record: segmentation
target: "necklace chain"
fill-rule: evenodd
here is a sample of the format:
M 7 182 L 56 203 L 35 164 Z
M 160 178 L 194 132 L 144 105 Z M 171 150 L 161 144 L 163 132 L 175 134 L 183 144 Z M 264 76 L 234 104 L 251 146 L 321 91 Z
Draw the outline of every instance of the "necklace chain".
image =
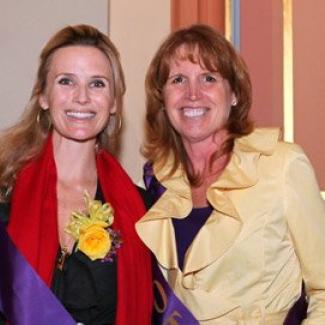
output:
M 57 270 L 58 268 L 61 272 L 63 269 L 64 265 L 67 258 L 70 254 L 67 248 L 68 247 L 62 247 L 61 250 L 60 255 L 57 262 Z

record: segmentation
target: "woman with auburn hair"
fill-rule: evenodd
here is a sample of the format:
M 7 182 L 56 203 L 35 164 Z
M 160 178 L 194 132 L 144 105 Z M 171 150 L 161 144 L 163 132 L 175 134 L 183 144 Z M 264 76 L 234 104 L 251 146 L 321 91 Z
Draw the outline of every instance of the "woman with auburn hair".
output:
M 0 177 L 1 221 L 7 225 L 9 237 L 1 224 L 0 259 L 8 261 L 1 266 L 0 279 L 0 309 L 11 324 L 21 324 L 28 319 L 28 324 L 72 324 L 78 322 L 85 324 L 150 324 L 152 303 L 151 266 L 150 254 L 135 232 L 134 224 L 146 211 L 138 190 L 111 153 L 116 147 L 122 116 L 123 97 L 125 90 L 124 78 L 117 49 L 107 36 L 92 26 L 79 25 L 62 28 L 48 41 L 41 53 L 37 79 L 26 109 L 18 123 L 0 134 Z
M 155 198 L 156 202 L 136 225 L 137 233 L 157 258 L 154 264 L 155 304 L 154 323 L 230 325 L 235 324 L 267 325 L 300 324 L 306 316 L 306 305 L 303 282 L 309 302 L 306 324 L 325 324 L 325 272 L 323 247 L 325 247 L 325 209 L 311 164 L 299 146 L 281 141 L 279 129 L 255 128 L 249 118 L 252 96 L 250 77 L 244 62 L 229 42 L 213 28 L 203 25 L 194 25 L 171 33 L 159 48 L 150 64 L 146 78 L 146 140 L 142 151 L 149 162 L 145 165 L 144 181 L 147 189 Z

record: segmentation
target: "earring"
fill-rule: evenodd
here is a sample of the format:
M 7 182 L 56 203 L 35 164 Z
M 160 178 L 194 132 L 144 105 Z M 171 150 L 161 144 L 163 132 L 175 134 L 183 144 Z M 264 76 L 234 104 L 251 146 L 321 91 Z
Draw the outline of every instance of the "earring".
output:
M 117 130 L 116 133 L 120 133 L 121 129 L 122 131 L 122 125 L 123 127 L 122 123 L 122 119 L 121 115 L 117 115 L 115 118 L 115 125 L 118 125 L 116 129 Z M 118 122 L 117 124 L 117 120 L 118 118 Z
M 44 122 L 44 116 L 43 119 L 41 115 L 44 114 L 45 110 L 49 109 L 47 108 L 45 109 L 40 109 L 37 114 L 36 120 L 37 122 L 40 126 L 40 127 L 45 129 Z M 47 131 L 50 131 L 52 124 L 51 119 L 48 113 L 46 117 L 47 122 L 48 126 L 47 124 Z
M 237 105 L 237 101 L 238 100 L 234 99 L 231 105 L 232 106 L 236 106 Z
M 40 123 L 40 118 L 41 120 L 40 114 L 41 116 L 41 110 L 39 110 L 37 114 L 36 120 L 39 125 Z
M 44 108 L 43 108 L 38 111 L 36 119 L 37 123 L 40 124 L 41 118 L 41 114 L 44 113 L 42 112 L 47 110 L 50 108 L 48 107 Z

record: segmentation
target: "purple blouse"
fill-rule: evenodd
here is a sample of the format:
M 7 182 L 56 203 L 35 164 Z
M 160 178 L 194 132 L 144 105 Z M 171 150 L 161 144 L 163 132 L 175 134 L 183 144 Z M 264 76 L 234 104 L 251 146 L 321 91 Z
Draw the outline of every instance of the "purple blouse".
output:
M 176 218 L 172 218 L 173 226 L 174 226 L 176 242 L 178 261 L 179 269 L 183 270 L 185 254 L 186 254 L 187 250 L 193 241 L 195 237 L 201 228 L 205 223 L 210 215 L 212 211 L 212 207 L 210 206 L 200 208 L 193 208 L 189 215 L 185 218 L 180 219 Z

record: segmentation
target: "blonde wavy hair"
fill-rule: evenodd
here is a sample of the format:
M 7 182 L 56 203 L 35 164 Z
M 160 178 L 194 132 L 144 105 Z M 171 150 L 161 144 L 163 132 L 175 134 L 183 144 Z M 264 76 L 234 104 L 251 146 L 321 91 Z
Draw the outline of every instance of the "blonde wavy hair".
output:
M 26 163 L 37 156 L 40 152 L 48 135 L 52 128 L 48 110 L 42 110 L 39 101 L 39 97 L 45 91 L 47 78 L 53 55 L 58 49 L 69 46 L 91 46 L 96 48 L 105 54 L 109 61 L 113 77 L 116 112 L 110 120 L 107 126 L 98 136 L 98 146 L 114 153 L 118 146 L 118 137 L 121 125 L 123 102 L 123 96 L 125 92 L 125 83 L 124 76 L 120 61 L 120 56 L 116 48 L 107 36 L 94 27 L 87 25 L 76 25 L 74 26 L 68 26 L 58 31 L 47 43 L 40 54 L 40 58 L 36 81 L 34 85 L 30 99 L 21 117 L 17 123 L 0 133 L 0 201 L 5 202 L 9 200 L 17 174 Z
M 146 119 L 145 124 L 146 136 L 142 151 L 145 158 L 161 167 L 165 164 L 171 153 L 174 158 L 174 164 L 170 171 L 169 176 L 173 174 L 179 165 L 183 165 L 192 186 L 199 185 L 202 180 L 200 175 L 194 173 L 181 139 L 179 135 L 172 126 L 164 110 L 163 89 L 168 78 L 171 60 L 178 56 L 178 49 L 183 46 L 187 49 L 186 56 L 180 59 L 187 59 L 194 63 L 198 63 L 210 71 L 218 71 L 224 79 L 228 81 L 231 89 L 237 100 L 237 104 L 232 107 L 226 127 L 229 133 L 229 137 L 222 149 L 214 153 L 210 161 L 210 167 L 214 160 L 224 153 L 232 151 L 234 143 L 234 139 L 250 133 L 253 129 L 253 125 L 248 116 L 252 100 L 252 93 L 250 77 L 245 63 L 230 43 L 219 33 L 208 25 L 197 24 L 171 33 L 158 49 L 150 64 L 147 72 L 145 84 L 146 94 Z

